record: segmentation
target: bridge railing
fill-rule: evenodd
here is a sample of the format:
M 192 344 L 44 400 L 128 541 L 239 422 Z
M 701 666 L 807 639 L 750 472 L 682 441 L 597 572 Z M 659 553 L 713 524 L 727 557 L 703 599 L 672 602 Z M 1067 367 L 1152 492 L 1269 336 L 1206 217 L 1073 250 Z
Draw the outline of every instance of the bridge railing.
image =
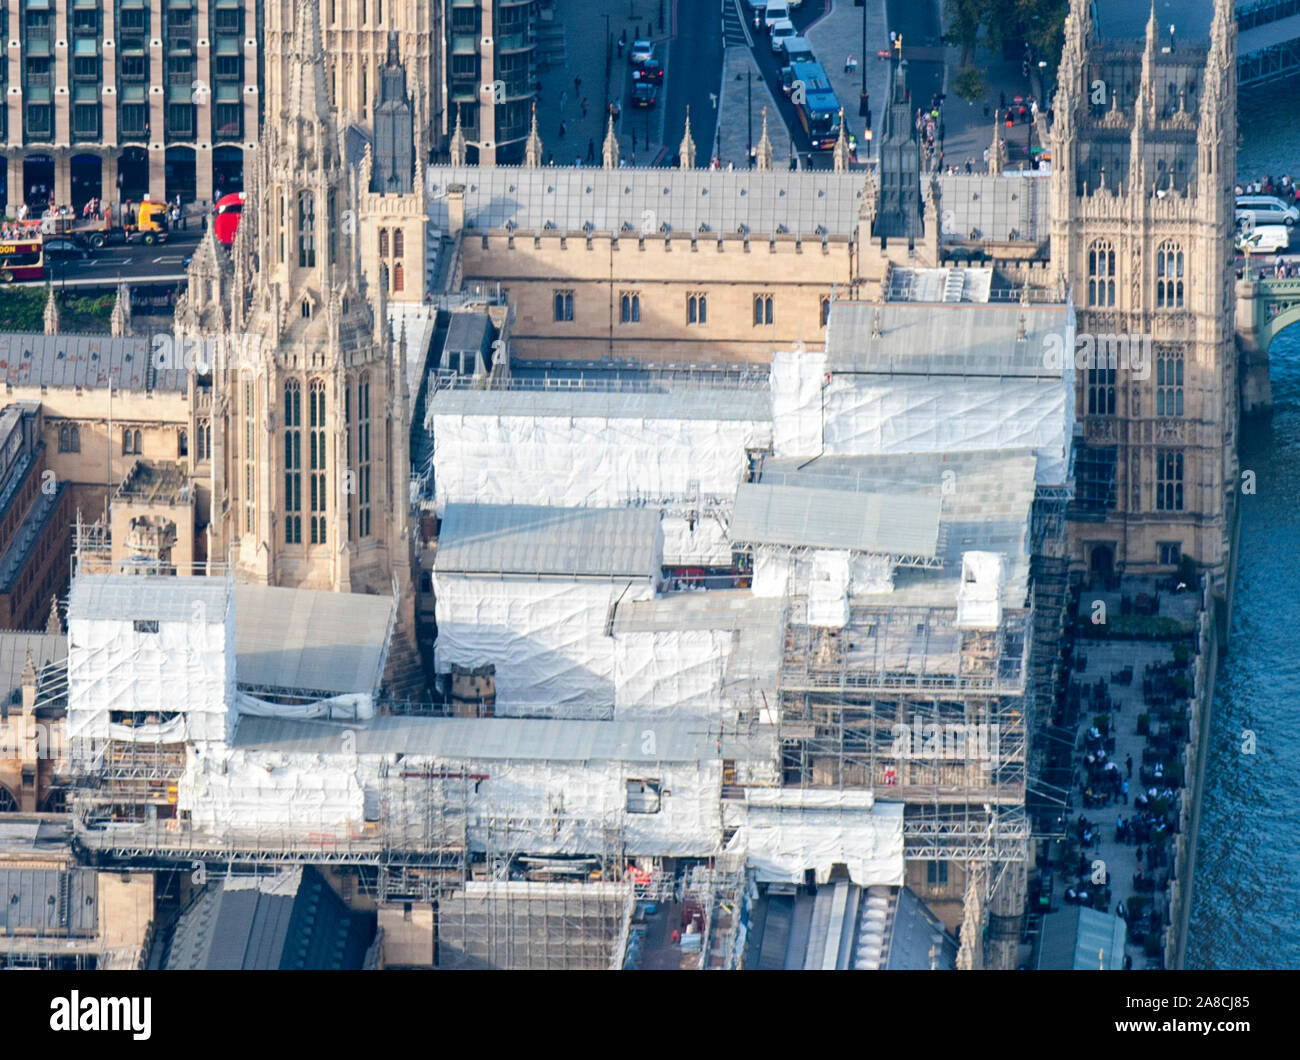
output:
M 1236 18 L 1239 32 L 1249 30 L 1300 13 L 1300 0 L 1257 0 L 1257 2 L 1243 7 L 1237 11 Z

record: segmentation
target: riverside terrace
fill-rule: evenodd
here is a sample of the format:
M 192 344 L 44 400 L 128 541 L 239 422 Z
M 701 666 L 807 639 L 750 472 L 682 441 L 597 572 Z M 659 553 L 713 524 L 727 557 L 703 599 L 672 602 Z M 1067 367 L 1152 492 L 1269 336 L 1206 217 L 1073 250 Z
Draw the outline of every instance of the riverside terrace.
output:
M 1068 683 L 1053 712 L 1057 749 L 1043 779 L 1071 789 L 1035 883 L 1031 883 L 1031 911 L 1044 914 L 1074 903 L 1120 916 L 1128 923 L 1124 967 L 1157 968 L 1176 965 L 1180 948 L 1182 908 L 1189 896 L 1188 847 L 1194 827 L 1202 700 L 1206 699 L 1207 647 L 1205 602 L 1194 578 L 1128 577 L 1106 590 L 1083 589 L 1075 613 L 1075 640 L 1067 649 Z

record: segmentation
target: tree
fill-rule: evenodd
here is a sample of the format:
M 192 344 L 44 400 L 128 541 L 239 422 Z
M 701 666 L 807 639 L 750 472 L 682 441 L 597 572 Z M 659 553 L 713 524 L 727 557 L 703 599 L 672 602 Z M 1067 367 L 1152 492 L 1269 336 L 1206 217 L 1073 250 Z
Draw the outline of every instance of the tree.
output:
M 973 103 L 983 99 L 988 89 L 982 71 L 978 68 L 969 66 L 962 69 L 955 78 L 953 90 L 958 97 Z

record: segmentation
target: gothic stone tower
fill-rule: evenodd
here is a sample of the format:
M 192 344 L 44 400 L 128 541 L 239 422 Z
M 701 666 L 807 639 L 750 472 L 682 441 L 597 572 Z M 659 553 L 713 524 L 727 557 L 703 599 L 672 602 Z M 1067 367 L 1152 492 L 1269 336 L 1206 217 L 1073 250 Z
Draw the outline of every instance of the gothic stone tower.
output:
M 424 144 L 429 146 L 429 116 L 443 111 L 443 102 L 435 97 L 443 80 L 440 75 L 445 4 L 426 0 L 318 0 L 313 17 L 320 21 L 326 58 L 326 85 L 341 125 L 355 123 L 370 131 L 374 128 L 374 108 L 393 36 L 406 62 L 411 91 L 419 101 L 419 111 L 426 125 L 419 131 Z M 270 122 L 289 89 L 291 62 L 289 58 L 299 4 L 294 0 L 265 0 L 262 28 L 266 106 L 263 121 Z
M 409 603 L 407 427 L 404 354 L 390 338 L 382 279 L 371 301 L 363 284 L 357 236 L 358 177 L 343 163 L 341 138 L 326 93 L 324 60 L 315 4 L 301 0 L 289 49 L 283 106 L 266 124 L 245 209 L 233 249 L 226 325 L 233 350 L 228 362 L 214 374 L 213 506 L 211 556 L 232 562 L 241 580 L 286 586 L 390 594 L 395 587 Z
M 1231 0 L 1216 0 L 1209 47 L 1162 38 L 1152 10 L 1145 41 L 1119 43 L 1095 39 L 1087 0 L 1071 0 L 1054 108 L 1051 261 L 1058 278 L 1070 284 L 1077 309 L 1077 331 L 1097 339 L 1094 361 L 1076 365 L 1078 414 L 1084 436 L 1076 454 L 1076 504 L 1070 539 L 1076 561 L 1097 572 L 1171 569 L 1189 555 L 1222 579 L 1235 503 L 1238 405 L 1232 262 L 1236 133 L 1236 32 Z M 1121 346 L 1108 336 L 1129 336 Z

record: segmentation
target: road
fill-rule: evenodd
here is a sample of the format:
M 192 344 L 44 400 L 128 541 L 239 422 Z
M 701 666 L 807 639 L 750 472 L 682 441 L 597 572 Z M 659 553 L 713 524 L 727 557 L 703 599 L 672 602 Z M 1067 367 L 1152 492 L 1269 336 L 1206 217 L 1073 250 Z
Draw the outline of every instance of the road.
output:
M 53 261 L 47 264 L 47 277 L 57 286 L 78 287 L 115 286 L 121 279 L 131 283 L 173 283 L 185 278 L 185 261 L 191 256 L 203 233 L 197 228 L 171 233 L 166 244 L 150 246 L 139 245 L 105 247 L 84 260 Z M 41 280 L 13 286 L 41 286 L 47 281 Z
M 613 76 L 622 78 L 621 111 L 620 133 L 635 136 L 637 164 L 670 165 L 677 154 L 684 129 L 687 105 L 690 109 L 693 136 L 699 156 L 707 160 L 716 125 L 719 82 L 723 59 L 723 36 L 718 4 L 696 0 L 684 0 L 671 4 L 665 29 L 668 39 L 656 42 L 656 56 L 664 66 L 665 76 L 655 108 L 640 109 L 632 107 L 632 70 L 626 50 L 623 59 L 614 58 Z M 654 157 L 647 156 L 647 144 L 654 148 Z
M 755 27 L 752 9 L 744 0 L 724 0 L 725 4 L 738 3 L 746 17 L 745 30 L 752 54 L 776 102 L 778 113 L 790 131 L 795 148 L 801 155 L 808 155 L 811 149 L 807 135 L 799 122 L 796 109 L 782 89 L 780 73 L 785 57 L 773 52 L 767 32 L 761 27 Z M 798 34 L 803 35 L 805 30 L 828 11 L 831 0 L 806 0 L 801 6 L 791 11 L 791 19 Z M 831 168 L 831 152 L 819 152 L 812 157 L 814 168 Z M 847 115 L 857 114 L 857 100 L 840 100 Z M 834 61 L 842 61 L 842 57 L 816 56 L 823 66 Z M 750 91 L 745 84 L 729 85 L 729 91 Z M 754 129 L 751 142 L 757 143 L 761 130 Z M 838 3 L 850 4 L 852 0 L 834 0 Z

